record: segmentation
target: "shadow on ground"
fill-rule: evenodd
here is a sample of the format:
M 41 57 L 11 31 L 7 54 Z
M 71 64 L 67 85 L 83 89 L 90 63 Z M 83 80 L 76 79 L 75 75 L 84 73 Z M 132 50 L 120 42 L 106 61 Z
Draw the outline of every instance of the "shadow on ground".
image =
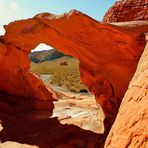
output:
M 104 135 L 94 133 L 90 131 L 84 130 L 78 127 L 73 125 L 61 124 L 56 117 L 54 118 L 48 118 L 52 115 L 52 111 L 53 107 L 51 101 L 47 102 L 43 102 L 39 101 L 39 102 L 35 104 L 35 102 L 28 99 L 23 98 L 19 98 L 20 101 L 18 101 L 18 98 L 1 93 L 0 96 L 0 118 L 3 129 L 1 133 L 0 138 L 2 142 L 7 141 L 14 141 L 38 146 L 41 148 L 67 148 L 65 147 L 74 148 L 96 148 L 101 147 L 101 143 L 102 143 L 104 138 L 102 136 Z M 51 105 L 49 109 L 48 109 L 45 104 Z M 44 104 L 46 109 L 43 109 Z M 41 104 L 40 108 L 39 104 Z

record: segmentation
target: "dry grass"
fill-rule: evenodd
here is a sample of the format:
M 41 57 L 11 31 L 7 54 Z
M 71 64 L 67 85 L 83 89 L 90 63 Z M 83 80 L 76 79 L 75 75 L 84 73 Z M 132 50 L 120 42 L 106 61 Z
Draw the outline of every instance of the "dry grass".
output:
M 45 74 L 54 75 L 49 83 L 56 85 L 65 87 L 69 90 L 75 92 L 80 92 L 80 90 L 85 89 L 87 89 L 82 83 L 80 80 L 79 65 L 79 61 L 73 58 L 69 57 L 64 57 L 57 59 L 57 60 L 45 62 L 37 64 L 33 63 L 31 63 L 31 71 L 36 74 L 39 75 Z M 61 66 L 60 63 L 62 62 L 66 62 L 69 64 L 66 66 Z

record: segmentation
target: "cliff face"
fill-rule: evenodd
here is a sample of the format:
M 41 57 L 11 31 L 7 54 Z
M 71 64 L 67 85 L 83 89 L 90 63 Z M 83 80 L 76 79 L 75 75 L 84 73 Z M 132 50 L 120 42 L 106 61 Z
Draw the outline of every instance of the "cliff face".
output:
M 70 11 L 69 13 L 59 16 L 54 16 L 56 15 L 46 13 L 40 14 L 30 19 L 17 21 L 5 26 L 6 34 L 0 38 L 0 70 L 1 74 L 0 81 L 0 89 L 7 93 L 19 96 L 23 96 L 22 105 L 25 99 L 34 98 L 32 104 L 36 104 L 35 108 L 43 108 L 47 105 L 40 106 L 40 101 L 47 101 L 52 102 L 53 99 L 49 88 L 49 91 L 39 79 L 29 72 L 29 61 L 28 56 L 31 50 L 35 48 L 40 43 L 44 43 L 53 47 L 66 54 L 68 54 L 80 60 L 80 65 L 81 79 L 88 87 L 91 92 L 95 94 L 97 103 L 101 105 L 105 115 L 105 136 L 107 135 L 115 118 L 121 101 L 132 77 L 136 69 L 137 64 L 146 43 L 143 35 L 148 29 L 148 22 L 139 22 L 109 25 L 110 24 L 102 24 L 77 11 Z M 51 109 L 54 107 L 51 104 L 47 107 Z
M 123 99 L 116 119 L 113 125 L 106 141 L 105 147 L 108 148 L 117 147 L 126 148 L 124 147 L 139 148 L 144 148 L 148 147 L 147 134 L 148 129 L 147 125 L 148 115 L 148 102 L 147 97 L 148 99 L 148 93 L 147 89 L 148 84 L 147 80 L 148 74 L 148 64 L 147 60 L 148 56 L 148 44 L 147 44 L 138 65 L 138 67 L 134 76 Z M 143 20 L 148 20 L 148 0 L 119 0 L 111 7 L 105 15 L 102 21 L 108 23 L 113 22 L 119 22 Z M 146 38 L 147 38 L 148 41 L 148 35 Z
M 103 22 L 109 23 L 112 22 L 124 22 L 131 21 L 144 20 L 148 20 L 148 0 L 120 0 L 116 2 L 106 13 L 103 19 Z
M 144 148 L 148 147 L 148 141 L 147 136 L 148 128 L 147 124 L 148 118 L 148 59 L 148 42 L 147 44 L 141 58 L 140 59 L 136 72 L 130 84 L 121 104 L 117 117 L 113 126 L 112 127 L 109 135 L 106 142 L 106 148 L 118 147 L 125 148 L 125 147 Z M 148 37 L 147 35 L 147 39 L 148 41 Z

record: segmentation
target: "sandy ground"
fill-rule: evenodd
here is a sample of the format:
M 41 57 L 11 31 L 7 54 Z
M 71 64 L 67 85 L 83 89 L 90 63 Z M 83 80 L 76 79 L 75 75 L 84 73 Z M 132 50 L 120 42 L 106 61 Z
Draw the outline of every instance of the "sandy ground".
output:
M 59 86 L 55 86 L 50 84 L 49 81 L 52 77 L 51 75 L 41 75 L 41 77 L 40 77 L 46 85 L 51 87 L 52 89 L 58 93 L 60 93 L 61 96 L 59 100 L 54 102 L 54 105 L 55 107 L 53 111 L 53 115 L 50 118 L 58 117 L 58 121 L 59 120 L 61 124 L 72 124 L 82 128 L 83 129 L 92 131 L 96 133 L 102 133 L 104 132 L 103 121 L 104 117 L 101 108 L 96 103 L 94 95 L 93 95 L 89 93 L 74 93 L 69 91 L 65 88 Z

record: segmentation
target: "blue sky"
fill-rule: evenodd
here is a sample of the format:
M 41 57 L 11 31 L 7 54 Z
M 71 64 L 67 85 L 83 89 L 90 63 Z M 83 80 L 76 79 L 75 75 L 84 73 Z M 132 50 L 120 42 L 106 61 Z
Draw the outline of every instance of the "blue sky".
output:
M 0 35 L 5 33 L 4 32 L 3 25 L 7 24 L 15 20 L 23 19 L 32 17 L 37 14 L 43 12 L 48 12 L 56 14 L 61 14 L 65 12 L 67 12 L 72 9 L 76 9 L 88 15 L 97 20 L 102 20 L 102 18 L 104 14 L 112 5 L 116 0 L 0 0 Z
M 3 25 L 15 20 L 27 18 L 32 17 L 38 13 L 44 12 L 48 12 L 52 13 L 59 14 L 66 12 L 72 9 L 76 9 L 83 12 L 92 17 L 98 20 L 101 20 L 104 14 L 107 10 L 108 8 L 112 6 L 112 4 L 117 0 L 0 0 L 0 34 L 4 34 L 4 30 L 2 28 Z

